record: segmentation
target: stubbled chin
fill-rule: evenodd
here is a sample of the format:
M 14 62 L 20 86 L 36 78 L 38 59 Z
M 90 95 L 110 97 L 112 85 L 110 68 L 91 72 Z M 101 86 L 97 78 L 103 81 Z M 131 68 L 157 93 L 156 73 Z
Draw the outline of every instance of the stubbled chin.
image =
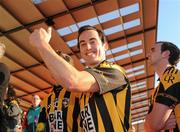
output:
M 100 64 L 99 63 L 98 61 L 93 61 L 89 62 L 89 60 L 86 64 L 86 65 L 91 67 L 95 67 Z
M 91 57 L 93 56 L 89 57 L 86 57 L 85 61 L 88 63 L 88 62 L 92 63 L 96 63 L 98 61 L 96 57 Z
M 96 55 L 94 54 L 90 54 L 92 55 L 86 55 L 87 60 L 88 59 L 92 59 L 90 60 L 95 59 L 96 59 Z

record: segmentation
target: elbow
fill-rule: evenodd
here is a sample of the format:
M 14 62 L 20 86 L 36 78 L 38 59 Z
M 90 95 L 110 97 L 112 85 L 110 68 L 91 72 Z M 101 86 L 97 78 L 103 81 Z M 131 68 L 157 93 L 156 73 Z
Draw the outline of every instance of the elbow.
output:
M 58 84 L 60 85 L 68 91 L 73 92 L 80 92 L 78 84 L 79 81 L 75 78 L 72 78 L 70 75 L 68 79 L 66 78 L 67 79 L 61 78 L 56 78 Z
M 76 77 L 75 79 L 69 79 L 69 81 L 67 83 L 66 88 L 68 91 L 75 92 L 82 92 L 79 85 L 79 81 Z

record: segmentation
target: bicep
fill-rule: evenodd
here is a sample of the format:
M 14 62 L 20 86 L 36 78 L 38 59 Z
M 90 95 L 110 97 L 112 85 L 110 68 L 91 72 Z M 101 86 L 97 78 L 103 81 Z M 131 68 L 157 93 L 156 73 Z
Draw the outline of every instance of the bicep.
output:
M 76 85 L 73 89 L 72 87 L 71 90 L 81 92 L 95 92 L 99 91 L 99 86 L 94 76 L 89 73 L 90 72 L 85 71 L 81 71 L 78 76 L 77 78 L 78 78 L 77 87 Z
M 79 84 L 75 87 L 74 88 L 74 90 L 77 90 L 81 92 L 100 92 L 100 94 L 102 94 L 110 91 L 116 89 L 124 88 L 123 86 L 127 84 L 127 82 L 126 78 L 122 72 L 116 69 L 110 68 L 101 68 L 99 69 L 87 69 L 84 71 L 79 72 L 78 77 L 76 84 Z M 71 92 L 73 89 L 73 88 L 71 88 Z

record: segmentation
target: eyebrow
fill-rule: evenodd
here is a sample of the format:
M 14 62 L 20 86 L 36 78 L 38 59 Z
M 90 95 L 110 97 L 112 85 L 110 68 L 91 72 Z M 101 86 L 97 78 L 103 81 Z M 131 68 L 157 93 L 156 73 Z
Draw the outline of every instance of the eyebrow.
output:
M 90 40 L 96 40 L 96 38 L 90 38 Z
M 81 40 L 79 43 L 79 44 L 85 42 L 85 40 Z
M 95 40 L 97 39 L 93 37 L 93 38 L 88 39 L 91 40 L 89 41 Z M 85 40 L 81 40 L 79 43 L 79 44 L 85 42 Z

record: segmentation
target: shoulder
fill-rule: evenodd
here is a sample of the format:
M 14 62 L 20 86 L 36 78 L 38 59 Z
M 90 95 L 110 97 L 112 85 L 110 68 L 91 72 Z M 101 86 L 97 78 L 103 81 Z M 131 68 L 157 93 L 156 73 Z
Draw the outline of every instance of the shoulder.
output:
M 163 76 L 176 76 L 180 74 L 180 70 L 176 67 L 175 66 L 171 66 L 167 68 L 164 73 Z
M 125 69 L 122 67 L 114 63 L 106 61 L 105 61 L 101 63 L 99 67 L 102 68 L 108 68 L 120 71 L 124 74 L 125 74 Z
M 167 89 L 172 86 L 180 82 L 180 69 L 179 71 L 176 67 L 172 66 L 170 67 L 168 67 L 164 73 L 162 78 L 160 80 L 163 85 L 165 89 Z
M 28 110 L 27 114 L 35 110 L 34 109 L 32 106 L 31 106 Z

